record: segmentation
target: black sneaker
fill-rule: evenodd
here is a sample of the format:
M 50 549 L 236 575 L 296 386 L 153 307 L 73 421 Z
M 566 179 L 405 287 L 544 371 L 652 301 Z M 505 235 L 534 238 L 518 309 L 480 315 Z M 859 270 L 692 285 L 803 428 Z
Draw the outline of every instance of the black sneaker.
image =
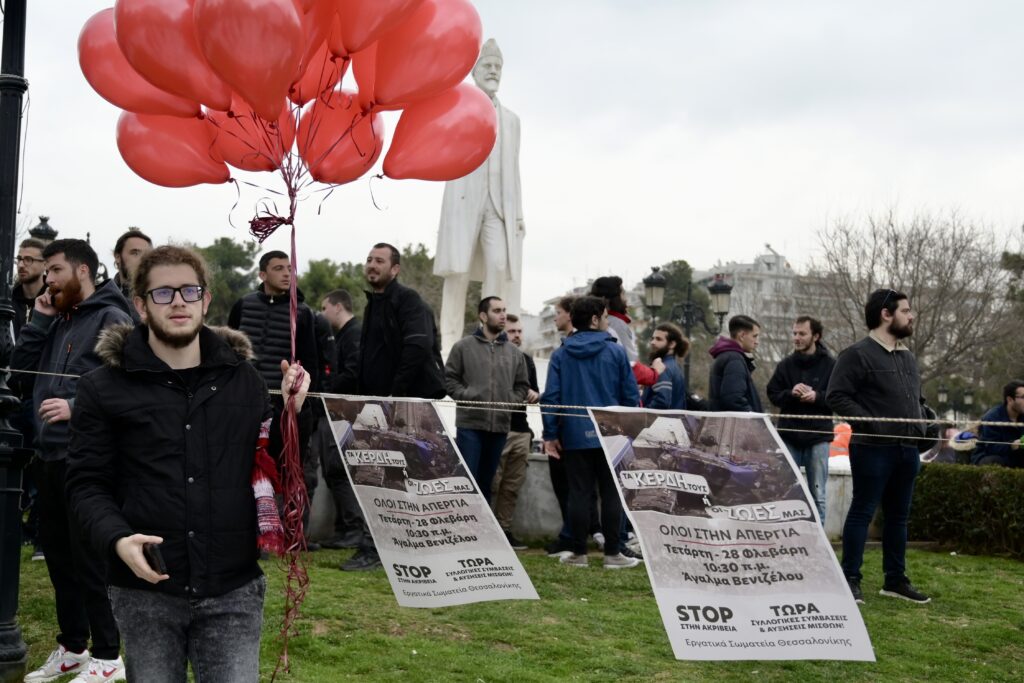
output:
M 642 554 L 636 552 L 625 546 L 620 547 L 620 554 L 625 557 L 639 560 L 643 561 Z
M 321 546 L 318 542 L 307 541 L 306 548 L 306 552 L 315 552 L 321 550 Z
M 325 548 L 334 549 L 349 549 L 358 548 L 362 541 L 363 535 L 360 530 L 353 530 L 348 532 L 337 534 L 329 539 L 322 541 L 321 546 Z
M 513 550 L 526 550 L 528 547 L 528 545 L 514 536 L 511 531 L 507 530 L 504 531 L 506 538 Z
M 930 602 L 931 598 L 917 591 L 907 579 L 898 584 L 884 586 L 879 595 L 890 597 L 898 598 L 921 604 L 925 604 Z
M 340 566 L 342 571 L 369 571 L 383 567 L 379 556 L 375 550 L 367 551 L 360 550 Z
M 848 578 L 847 581 L 851 592 L 856 604 L 864 604 L 863 594 L 861 588 L 860 579 Z

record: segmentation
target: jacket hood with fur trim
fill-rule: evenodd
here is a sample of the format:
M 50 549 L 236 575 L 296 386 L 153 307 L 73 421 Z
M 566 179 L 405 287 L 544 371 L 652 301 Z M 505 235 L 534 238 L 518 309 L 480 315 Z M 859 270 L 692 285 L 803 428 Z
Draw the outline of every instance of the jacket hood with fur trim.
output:
M 124 364 L 124 355 L 125 347 L 131 334 L 138 328 L 142 330 L 142 335 L 148 335 L 149 331 L 146 327 L 123 323 L 108 327 L 102 331 L 98 338 L 95 349 L 97 354 L 106 366 L 113 368 L 122 368 Z M 242 360 L 251 360 L 256 357 L 250 341 L 244 333 L 224 326 L 204 326 L 203 330 L 213 334 L 228 346 L 232 352 Z

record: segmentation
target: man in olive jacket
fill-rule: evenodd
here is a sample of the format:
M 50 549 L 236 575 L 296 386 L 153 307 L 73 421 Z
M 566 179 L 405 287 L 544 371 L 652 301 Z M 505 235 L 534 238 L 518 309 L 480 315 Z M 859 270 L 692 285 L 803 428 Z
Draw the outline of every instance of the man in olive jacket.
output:
M 490 296 L 481 300 L 478 306 L 479 328 L 471 335 L 464 337 L 454 344 L 445 367 L 446 388 L 449 395 L 457 401 L 497 403 L 524 403 L 530 390 L 528 371 L 525 357 L 505 334 L 506 310 L 504 302 L 497 297 Z M 492 484 L 511 424 L 511 411 L 495 410 L 495 406 L 460 405 L 456 411 L 456 443 L 485 499 L 490 502 Z
M 915 479 L 920 466 L 918 440 L 925 436 L 925 424 L 917 421 L 925 417 L 920 375 L 915 357 L 902 341 L 912 336 L 914 316 L 906 295 L 892 289 L 878 289 L 871 294 L 865 306 L 865 319 L 869 334 L 840 353 L 830 380 L 826 399 L 830 408 L 838 415 L 852 423 L 853 431 L 850 446 L 850 463 L 853 482 L 853 497 L 843 530 L 843 555 L 841 565 L 856 602 L 863 602 L 861 588 L 863 553 L 869 525 L 880 502 L 884 513 L 882 548 L 885 579 L 881 594 L 924 604 L 931 599 L 914 589 L 906 574 L 905 557 L 908 521 Z M 878 422 L 871 418 L 906 418 L 909 422 Z
M 276 507 L 268 501 L 273 491 L 261 491 L 263 513 L 258 520 L 253 480 L 257 450 L 265 448 L 272 413 L 266 383 L 250 361 L 254 353 L 245 335 L 227 328 L 207 328 L 203 322 L 211 300 L 203 263 L 192 251 L 165 245 L 144 255 L 134 279 L 134 303 L 143 323 L 113 327 L 102 335 L 96 349 L 105 365 L 82 377 L 72 423 L 67 489 L 70 506 L 96 551 L 110 558 L 108 579 L 111 605 L 124 637 L 128 679 L 138 681 L 185 680 L 188 661 L 199 679 L 218 681 L 257 680 L 265 582 L 258 563 L 258 538 L 268 517 L 277 524 Z M 299 370 L 282 360 L 282 392 L 287 393 L 295 382 Z M 146 557 L 146 546 L 156 546 L 166 567 Z M 310 380 L 307 374 L 295 400 L 300 408 Z

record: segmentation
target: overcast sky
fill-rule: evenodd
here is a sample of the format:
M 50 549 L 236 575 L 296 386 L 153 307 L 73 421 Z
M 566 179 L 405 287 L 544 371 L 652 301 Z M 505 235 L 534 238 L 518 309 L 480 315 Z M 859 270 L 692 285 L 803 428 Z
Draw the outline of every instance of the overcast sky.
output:
M 542 301 L 592 277 L 615 272 L 634 282 L 656 264 L 682 258 L 701 269 L 727 260 L 748 261 L 769 242 L 801 269 L 813 254 L 814 232 L 835 217 L 855 217 L 896 205 L 903 211 L 955 209 L 1008 235 L 1024 222 L 1024 102 L 1022 87 L 1024 6 L 1017 2 L 725 2 L 666 0 L 476 0 L 486 36 L 496 38 L 506 58 L 499 97 L 522 118 L 522 177 L 525 215 L 524 308 L 536 313 Z M 91 234 L 98 251 L 107 252 L 127 225 L 139 225 L 158 241 L 189 240 L 205 245 L 221 234 L 246 239 L 244 228 L 262 194 L 246 189 L 235 212 L 235 185 L 167 189 L 147 184 L 126 168 L 115 147 L 114 129 L 118 111 L 91 90 L 77 66 L 76 42 L 82 23 L 111 0 L 29 3 L 26 74 L 31 86 L 22 213 L 48 215 L 63 237 Z M 361 179 L 334 192 L 317 213 L 318 199 L 307 202 L 298 215 L 300 259 L 362 260 L 372 242 L 423 243 L 434 251 L 443 186 L 438 183 Z M 274 176 L 235 173 L 236 177 L 279 188 Z M 287 236 L 272 237 L 268 248 L 286 248 Z

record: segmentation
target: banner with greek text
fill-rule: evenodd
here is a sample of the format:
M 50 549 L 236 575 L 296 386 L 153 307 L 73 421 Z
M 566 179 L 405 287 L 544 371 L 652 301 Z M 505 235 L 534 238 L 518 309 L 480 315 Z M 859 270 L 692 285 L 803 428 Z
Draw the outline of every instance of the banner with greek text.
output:
M 626 510 L 639 537 L 656 600 L 676 658 L 689 660 L 790 659 L 875 660 L 869 636 L 830 544 L 818 520 L 816 508 L 800 475 L 767 417 L 760 415 L 629 409 L 594 409 L 590 410 Z
M 366 399 L 325 398 L 324 401 L 341 457 L 399 605 L 409 607 L 435 607 L 505 599 L 538 599 L 537 593 L 460 456 L 432 402 L 418 399 Z

